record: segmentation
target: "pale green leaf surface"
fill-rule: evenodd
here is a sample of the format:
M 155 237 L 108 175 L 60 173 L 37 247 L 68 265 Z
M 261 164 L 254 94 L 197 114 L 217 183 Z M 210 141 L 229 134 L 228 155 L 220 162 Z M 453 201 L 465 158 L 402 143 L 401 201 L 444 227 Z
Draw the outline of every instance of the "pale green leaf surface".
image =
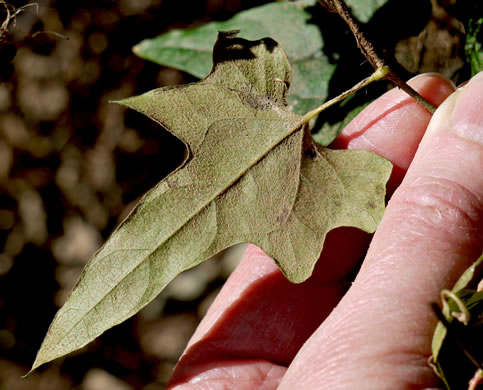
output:
M 468 32 L 466 36 L 465 50 L 468 61 L 470 64 L 472 77 L 483 70 L 483 17 L 479 17 L 471 18 L 468 23 Z
M 376 11 L 390 0 L 345 0 L 346 4 L 350 7 L 353 14 L 360 22 L 367 23 L 372 17 L 375 12 Z
M 312 57 L 320 51 L 323 45 L 321 35 L 316 25 L 306 23 L 312 16 L 306 11 L 306 7 L 315 5 L 316 0 L 305 0 L 296 3 L 282 2 L 275 2 L 238 13 L 232 18 L 226 21 L 209 23 L 193 29 L 174 29 L 155 38 L 144 40 L 133 48 L 134 52 L 141 57 L 165 65 L 183 70 L 199 78 L 203 78 L 209 73 L 212 66 L 212 49 L 217 37 L 218 31 L 242 30 L 245 39 L 254 40 L 269 36 L 277 40 L 288 54 L 290 60 Z M 184 56 L 177 58 L 177 50 L 184 50 L 197 60 L 186 63 Z M 299 42 L 304 42 L 303 46 Z
M 305 113 L 321 104 L 327 97 L 329 81 L 335 69 L 335 65 L 330 63 L 322 50 L 323 44 L 321 33 L 316 25 L 309 22 L 312 16 L 308 9 L 316 4 L 316 0 L 304 0 L 296 3 L 282 2 L 274 2 L 239 13 L 229 20 L 221 22 L 212 22 L 196 28 L 182 30 L 176 29 L 152 39 L 145 39 L 133 48 L 136 55 L 163 65 L 179 69 L 191 74 L 199 78 L 205 77 L 210 71 L 212 64 L 211 50 L 219 31 L 236 30 L 241 30 L 244 38 L 254 40 L 269 36 L 277 40 L 285 50 L 292 66 L 292 87 L 287 101 L 293 111 L 300 114 Z
M 314 142 L 300 116 L 289 111 L 285 104 L 286 84 L 290 78 L 290 67 L 284 52 L 276 42 L 269 38 L 252 42 L 223 33 L 214 48 L 216 64 L 208 77 L 200 82 L 184 86 L 162 88 L 125 100 L 123 104 L 149 116 L 185 143 L 189 152 L 185 163 L 146 194 L 132 212 L 88 263 L 65 305 L 58 312 L 37 355 L 33 368 L 82 347 L 108 329 L 133 315 L 155 298 L 174 277 L 228 247 L 241 242 L 250 242 L 259 246 L 277 262 L 286 276 L 294 282 L 302 282 L 310 276 L 322 249 L 324 238 L 328 231 L 339 226 L 354 226 L 370 232 L 375 230 L 384 210 L 385 184 L 391 172 L 391 163 L 368 151 L 334 151 L 322 148 Z

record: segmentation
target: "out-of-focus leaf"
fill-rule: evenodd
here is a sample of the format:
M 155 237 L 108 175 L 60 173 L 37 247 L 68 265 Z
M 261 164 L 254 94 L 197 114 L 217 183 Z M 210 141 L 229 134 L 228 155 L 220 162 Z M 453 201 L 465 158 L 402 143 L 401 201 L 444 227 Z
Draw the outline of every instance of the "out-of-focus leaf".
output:
M 457 1 L 447 7 L 446 10 L 463 24 L 466 34 L 465 52 L 467 61 L 470 66 L 471 75 L 473 76 L 483 70 L 483 1 Z
M 182 30 L 176 29 L 151 39 L 144 40 L 133 48 L 134 53 L 140 57 L 160 64 L 182 70 L 198 78 L 202 78 L 207 75 L 212 65 L 211 50 L 218 31 L 233 30 L 241 30 L 245 39 L 260 39 L 269 35 L 280 43 L 286 52 L 292 67 L 292 80 L 287 102 L 292 111 L 298 114 L 304 114 L 318 106 L 328 97 L 329 84 L 337 64 L 330 61 L 323 50 L 324 44 L 320 31 L 313 19 L 313 12 L 319 5 L 316 0 L 304 0 L 296 2 L 274 2 L 239 13 L 227 21 L 208 23 L 200 27 Z M 365 0 L 361 1 L 347 1 L 356 17 L 365 23 L 371 18 L 375 11 L 385 4 L 388 0 Z M 329 145 L 349 120 L 331 121 L 322 128 L 317 125 L 315 139 L 323 145 Z M 354 113 L 362 111 L 362 106 L 349 113 L 349 118 L 354 118 Z
M 313 132 L 312 135 L 315 141 L 324 146 L 328 146 L 355 117 L 365 108 L 373 101 L 369 101 L 356 107 L 347 113 L 343 119 L 339 121 L 333 123 L 329 121 L 324 121 L 321 127 L 318 128 L 317 131 Z
M 387 3 L 390 0 L 345 0 L 345 3 L 350 7 L 353 14 L 360 22 L 367 23 L 378 9 Z
M 371 18 L 377 9 L 379 8 L 390 0 L 345 0 L 345 2 L 351 9 L 352 13 L 360 22 L 367 23 Z M 337 12 L 336 1 L 332 0 L 318 0 L 319 3 L 325 7 L 328 11 L 333 12 Z
M 229 20 L 220 22 L 211 22 L 196 28 L 188 29 L 175 29 L 154 38 L 143 40 L 132 49 L 139 56 L 163 65 L 183 70 L 199 78 L 205 77 L 209 72 L 212 66 L 212 47 L 215 42 L 219 31 L 242 30 L 244 38 L 252 40 L 259 39 L 269 36 L 278 41 L 284 48 L 290 61 L 305 58 L 310 58 L 320 51 L 323 45 L 319 30 L 316 25 L 307 23 L 311 16 L 307 11 L 307 7 L 315 5 L 315 0 L 306 0 L 295 3 L 283 2 L 276 2 L 244 11 L 237 14 Z
M 483 71 L 483 16 L 479 15 L 479 17 L 469 19 L 468 30 L 466 37 L 465 52 L 471 67 L 472 76 L 475 75 L 481 71 Z
M 284 52 L 276 42 L 269 38 L 257 41 L 249 41 L 236 37 L 231 33 L 223 33 L 214 47 L 215 66 L 209 76 L 200 82 L 182 86 L 161 88 L 121 102 L 127 106 L 147 115 L 185 143 L 189 154 L 183 165 L 147 193 L 133 211 L 89 262 L 67 301 L 57 314 L 38 353 L 33 368 L 82 347 L 108 329 L 133 315 L 155 298 L 174 277 L 228 247 L 241 242 L 251 242 L 260 247 L 276 261 L 285 275 L 293 282 L 302 282 L 310 276 L 322 249 L 327 232 L 339 226 L 354 226 L 370 232 L 375 230 L 384 210 L 385 186 L 391 172 L 391 163 L 373 153 L 360 150 L 329 150 L 317 145 L 309 134 L 304 118 L 293 113 L 285 106 L 285 96 L 290 75 L 290 67 Z

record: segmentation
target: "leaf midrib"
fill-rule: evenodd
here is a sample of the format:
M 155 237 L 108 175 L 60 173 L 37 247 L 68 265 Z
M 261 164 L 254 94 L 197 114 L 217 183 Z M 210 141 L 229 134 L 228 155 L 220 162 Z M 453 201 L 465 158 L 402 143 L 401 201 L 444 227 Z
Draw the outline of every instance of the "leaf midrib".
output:
M 75 322 L 63 336 L 59 339 L 59 343 L 66 338 L 75 327 L 85 318 L 119 285 L 141 265 L 162 245 L 169 241 L 172 238 L 207 207 L 222 194 L 227 191 L 249 171 L 253 167 L 258 163 L 287 138 L 299 130 L 304 131 L 300 128 L 306 124 L 303 121 L 299 120 L 281 137 L 274 142 L 252 162 L 219 191 L 214 191 L 214 195 L 205 202 L 196 210 L 191 214 L 162 242 L 153 248 L 149 249 L 149 253 L 127 273 L 105 294 Z M 99 259 L 100 262 L 104 258 L 118 251 L 116 250 L 111 252 Z

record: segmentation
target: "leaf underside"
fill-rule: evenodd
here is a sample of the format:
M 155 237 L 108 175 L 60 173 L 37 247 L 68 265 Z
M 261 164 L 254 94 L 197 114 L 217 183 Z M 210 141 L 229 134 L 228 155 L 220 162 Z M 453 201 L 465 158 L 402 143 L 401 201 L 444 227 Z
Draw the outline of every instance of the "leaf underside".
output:
M 286 52 L 292 68 L 291 88 L 287 98 L 288 107 L 297 114 L 304 114 L 318 106 L 329 97 L 329 87 L 337 70 L 343 50 L 330 53 L 335 48 L 327 49 L 324 44 L 323 27 L 318 25 L 317 11 L 323 8 L 314 0 L 300 0 L 296 2 L 279 1 L 273 2 L 238 13 L 229 20 L 211 22 L 198 27 L 187 29 L 174 29 L 154 38 L 144 40 L 133 48 L 134 53 L 140 57 L 157 63 L 184 71 L 198 78 L 204 77 L 212 66 L 211 50 L 219 31 L 234 30 L 242 30 L 245 38 L 254 40 L 269 36 L 278 41 Z M 315 140 L 323 146 L 329 145 L 345 125 L 344 120 L 334 119 L 320 128 L 320 123 L 314 121 L 311 125 Z M 368 22 L 377 10 L 386 4 L 389 0 L 346 0 L 356 18 L 363 22 Z M 348 110 L 339 108 L 340 113 Z M 362 110 L 361 106 L 354 110 Z
M 315 143 L 301 117 L 286 109 L 285 97 L 290 80 L 290 67 L 285 53 L 275 41 L 269 38 L 250 41 L 235 37 L 232 33 L 221 33 L 214 49 L 214 66 L 210 74 L 200 82 L 183 86 L 162 88 L 122 101 L 124 105 L 147 115 L 185 143 L 189 155 L 181 166 L 146 194 L 132 212 L 88 263 L 66 303 L 58 312 L 46 335 L 32 368 L 82 347 L 111 327 L 129 318 L 154 299 L 175 276 L 235 244 L 245 242 L 256 244 L 275 260 L 289 280 L 300 283 L 309 277 L 320 254 L 327 232 L 339 226 L 354 226 L 371 233 L 375 230 L 384 210 L 385 186 L 391 171 L 390 162 L 368 151 L 336 151 L 323 148 Z

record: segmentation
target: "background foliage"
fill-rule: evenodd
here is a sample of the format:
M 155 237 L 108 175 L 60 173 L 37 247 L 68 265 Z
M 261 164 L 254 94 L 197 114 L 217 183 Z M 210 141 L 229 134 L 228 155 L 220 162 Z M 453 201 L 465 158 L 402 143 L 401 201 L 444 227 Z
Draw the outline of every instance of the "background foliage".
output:
M 44 0 L 39 3 L 39 14 L 31 7 L 18 17 L 16 30 L 12 28 L 9 36 L 19 49 L 14 61 L 15 74 L 0 87 L 0 389 L 125 389 L 161 389 L 190 335 L 233 265 L 230 255 L 209 262 L 176 279 L 166 292 L 137 316 L 109 331 L 78 354 L 49 365 L 25 380 L 17 379 L 26 372 L 57 309 L 64 301 L 88 258 L 132 207 L 133 201 L 175 167 L 183 156 L 182 145 L 146 118 L 106 102 L 141 93 L 156 87 L 195 80 L 193 76 L 139 59 L 131 53 L 131 48 L 142 40 L 176 28 L 196 27 L 211 20 L 225 20 L 240 10 L 263 4 L 269 1 L 216 0 L 196 1 L 155 0 L 85 1 L 81 3 Z M 475 45 L 481 44 L 481 9 L 472 9 L 478 2 L 463 0 L 454 1 L 388 0 L 372 14 L 364 16 L 365 30 L 389 58 L 396 58 L 394 65 L 405 79 L 423 71 L 440 71 L 458 82 L 467 79 L 473 70 L 466 63 L 464 32 L 465 24 L 474 30 Z M 369 74 L 371 69 L 359 52 L 345 26 L 337 16 L 317 7 L 309 14 L 323 41 L 322 51 L 333 76 L 327 82 L 327 96 L 332 97 Z M 318 123 L 338 124 L 346 115 L 385 90 L 387 85 L 378 83 L 320 117 Z M 54 31 L 65 35 L 69 40 L 46 34 L 30 35 L 40 30 Z M 10 1 L 16 8 L 25 5 L 24 1 Z

